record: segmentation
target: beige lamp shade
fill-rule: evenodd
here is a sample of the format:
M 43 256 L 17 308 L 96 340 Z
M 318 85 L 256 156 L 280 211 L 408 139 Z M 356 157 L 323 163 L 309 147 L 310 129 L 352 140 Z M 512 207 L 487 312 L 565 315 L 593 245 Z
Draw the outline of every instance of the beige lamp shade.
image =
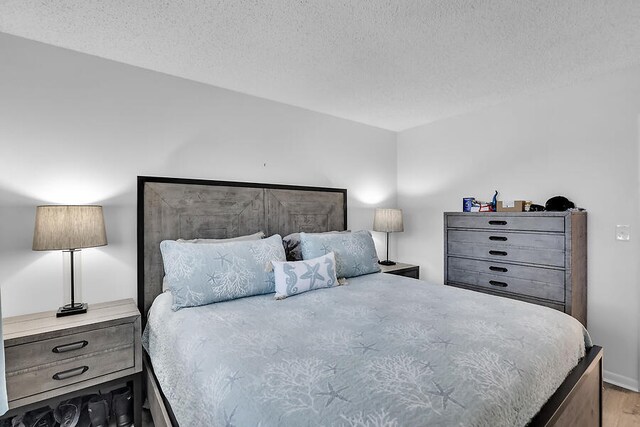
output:
M 377 208 L 375 211 L 374 218 L 373 230 L 381 232 L 400 232 L 404 231 L 403 222 L 402 209 Z
M 103 215 L 102 206 L 92 205 L 45 205 L 37 207 L 33 243 L 33 251 L 80 249 L 107 245 L 107 241 Z

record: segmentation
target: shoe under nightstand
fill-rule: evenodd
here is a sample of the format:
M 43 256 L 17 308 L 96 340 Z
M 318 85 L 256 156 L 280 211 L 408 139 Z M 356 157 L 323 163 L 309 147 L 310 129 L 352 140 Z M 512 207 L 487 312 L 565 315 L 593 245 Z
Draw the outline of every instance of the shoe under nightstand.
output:
M 133 399 L 134 425 L 141 426 L 142 395 L 141 384 L 142 378 L 141 315 L 132 299 L 90 305 L 88 313 L 56 318 L 55 311 L 13 317 L 3 319 L 6 379 L 9 408 L 8 416 L 50 404 L 54 402 L 126 383 L 133 389 Z
M 390 274 L 399 275 L 412 278 L 419 279 L 419 266 L 410 264 L 400 263 L 399 262 L 394 265 L 380 265 L 381 272 Z

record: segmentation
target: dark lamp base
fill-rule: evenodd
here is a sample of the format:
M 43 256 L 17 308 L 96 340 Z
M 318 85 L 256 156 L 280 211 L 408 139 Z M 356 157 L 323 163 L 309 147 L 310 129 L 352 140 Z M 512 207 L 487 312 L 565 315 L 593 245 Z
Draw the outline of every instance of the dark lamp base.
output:
M 78 314 L 86 313 L 88 309 L 88 303 L 75 303 L 74 305 L 68 304 L 62 307 L 60 307 L 56 314 L 56 317 L 60 317 Z
M 377 262 L 381 265 L 389 266 L 396 265 L 396 262 L 388 260 L 383 260 L 385 261 L 379 261 Z

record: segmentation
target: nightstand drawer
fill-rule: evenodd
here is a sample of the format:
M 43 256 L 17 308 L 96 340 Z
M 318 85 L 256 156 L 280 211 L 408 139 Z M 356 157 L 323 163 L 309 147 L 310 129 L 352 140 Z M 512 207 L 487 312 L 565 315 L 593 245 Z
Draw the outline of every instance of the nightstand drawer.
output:
M 488 262 L 484 261 L 464 259 L 449 256 L 447 263 L 447 280 L 468 285 L 480 287 L 485 289 L 545 299 L 562 303 L 565 301 L 565 285 L 564 270 L 559 270 Z
M 78 383 L 93 378 L 134 367 L 135 363 L 135 353 L 132 341 L 128 346 L 121 347 L 99 353 L 74 358 L 58 363 L 45 365 L 11 373 L 7 373 L 6 378 L 7 392 L 9 400 L 14 400 L 37 394 L 68 385 Z
M 413 269 L 402 270 L 395 272 L 389 272 L 389 274 L 393 274 L 406 277 L 417 279 L 419 279 L 419 269 L 417 268 L 411 268 Z
M 9 347 L 5 348 L 6 372 L 9 373 L 25 369 L 62 361 L 67 359 L 132 344 L 134 340 L 134 323 L 128 323 L 110 327 L 39 341 Z
M 503 230 L 542 231 L 549 232 L 565 232 L 564 217 L 558 217 L 523 216 L 513 215 L 477 215 L 471 214 L 453 215 L 447 215 L 447 227 L 480 229 Z

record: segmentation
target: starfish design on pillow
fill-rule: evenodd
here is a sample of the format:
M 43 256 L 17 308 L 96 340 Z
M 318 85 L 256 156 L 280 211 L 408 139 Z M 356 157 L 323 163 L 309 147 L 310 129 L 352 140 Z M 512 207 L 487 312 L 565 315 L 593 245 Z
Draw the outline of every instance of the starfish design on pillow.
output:
M 222 268 L 225 264 L 225 262 L 231 265 L 232 263 L 227 257 L 230 255 L 228 254 L 222 254 L 218 251 L 216 251 L 218 255 L 218 257 L 214 257 L 213 260 L 216 261 L 220 261 L 221 266 Z
M 217 285 L 216 276 L 215 278 L 215 273 L 207 273 L 208 280 L 207 280 L 209 284 L 216 286 Z
M 307 267 L 307 272 L 306 272 L 300 276 L 300 279 L 310 279 L 310 289 L 314 289 L 316 280 L 324 280 L 324 277 L 318 273 L 319 267 L 320 269 L 320 264 L 318 263 L 312 266 L 306 263 L 303 264 Z

